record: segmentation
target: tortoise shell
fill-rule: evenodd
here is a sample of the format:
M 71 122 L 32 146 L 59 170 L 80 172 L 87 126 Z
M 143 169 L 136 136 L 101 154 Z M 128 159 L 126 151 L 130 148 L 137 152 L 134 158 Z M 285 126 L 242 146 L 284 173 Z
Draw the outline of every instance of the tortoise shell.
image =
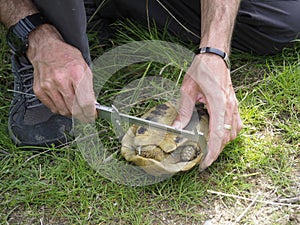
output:
M 201 149 L 199 143 L 195 142 L 174 134 L 143 126 L 132 125 L 122 139 L 121 153 L 127 161 L 131 162 L 139 166 L 151 175 L 158 176 L 166 174 L 173 174 L 182 171 L 186 171 L 199 164 L 204 154 L 205 149 Z M 151 109 L 141 117 L 145 119 L 168 125 L 172 125 L 173 122 L 177 115 L 176 107 L 170 102 L 166 102 Z M 208 124 L 209 124 L 207 111 L 203 107 L 203 105 L 196 105 L 192 118 L 185 129 L 192 130 L 196 129 L 204 134 L 207 142 L 208 132 Z

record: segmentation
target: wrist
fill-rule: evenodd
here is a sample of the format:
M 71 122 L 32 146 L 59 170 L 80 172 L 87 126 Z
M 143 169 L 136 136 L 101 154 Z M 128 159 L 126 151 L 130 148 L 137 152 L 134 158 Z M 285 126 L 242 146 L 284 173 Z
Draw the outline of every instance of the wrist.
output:
M 37 13 L 32 15 L 27 16 L 19 21 L 8 29 L 6 37 L 8 45 L 9 45 L 13 53 L 19 56 L 23 56 L 25 55 L 29 45 L 29 35 L 39 27 L 50 22 L 40 13 Z
M 28 46 L 27 55 L 29 59 L 32 57 L 36 50 L 41 49 L 48 45 L 49 45 L 50 42 L 57 41 L 63 41 L 63 39 L 59 32 L 53 25 L 47 24 L 43 24 L 29 34 L 28 39 Z
M 202 54 L 212 54 L 219 57 L 223 59 L 228 69 L 230 70 L 230 62 L 229 57 L 227 53 L 219 49 L 211 47 L 202 47 L 197 50 L 195 54 L 197 55 Z
M 29 42 L 29 46 L 34 46 L 43 44 L 48 39 L 52 39 L 63 40 L 62 37 L 59 32 L 53 25 L 49 24 L 43 24 L 29 34 L 28 40 Z
M 224 53 L 229 54 L 230 50 L 230 45 L 228 44 L 229 42 L 228 40 L 220 41 L 220 39 L 216 40 L 212 39 L 208 40 L 205 40 L 205 38 L 202 39 L 200 43 L 199 48 L 203 48 L 208 46 L 214 48 L 219 49 L 221 51 L 226 52 Z

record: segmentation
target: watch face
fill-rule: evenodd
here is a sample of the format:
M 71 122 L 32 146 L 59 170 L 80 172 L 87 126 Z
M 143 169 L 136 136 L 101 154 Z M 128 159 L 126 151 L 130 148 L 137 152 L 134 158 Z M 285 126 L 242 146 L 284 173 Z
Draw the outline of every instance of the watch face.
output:
M 39 26 L 47 22 L 46 18 L 41 15 L 40 13 L 35 13 L 37 14 L 30 15 L 21 20 L 16 24 L 9 28 L 8 32 L 7 33 L 7 38 L 8 44 L 14 53 L 18 55 L 24 55 L 26 52 L 28 45 L 28 34 Z
M 14 53 L 18 54 L 22 53 L 23 54 L 26 49 L 26 43 L 24 47 L 24 44 L 25 40 L 24 40 L 16 34 L 15 33 L 12 29 L 14 29 L 14 27 L 12 27 L 8 30 L 7 34 L 7 38 L 8 44 Z

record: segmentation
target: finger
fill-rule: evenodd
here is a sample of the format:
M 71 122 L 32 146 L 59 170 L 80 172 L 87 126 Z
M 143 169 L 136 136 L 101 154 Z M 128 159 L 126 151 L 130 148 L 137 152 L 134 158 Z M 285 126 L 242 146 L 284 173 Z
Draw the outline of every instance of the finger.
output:
M 59 109 L 58 104 L 60 104 L 60 102 L 63 102 L 61 95 L 59 93 L 53 94 L 56 91 L 54 90 L 50 91 L 52 92 L 46 91 L 49 89 L 45 86 L 47 86 L 47 83 L 40 84 L 38 79 L 36 79 L 35 81 L 34 79 L 33 89 L 36 96 L 41 102 L 45 105 L 54 113 L 60 114 L 61 113 L 68 115 L 71 113 L 69 112 L 63 112 L 60 110 Z M 58 96 L 54 98 L 53 96 Z
M 239 114 L 238 107 L 238 102 L 237 100 L 234 92 L 232 88 L 232 94 L 233 92 L 232 99 L 232 105 L 233 107 L 229 110 L 232 110 L 231 115 L 231 123 L 232 129 L 230 131 L 230 135 L 229 140 L 227 140 L 226 139 L 225 144 L 230 141 L 235 139 L 240 131 L 242 126 L 242 122 Z M 226 121 L 225 123 L 227 123 Z
M 225 133 L 224 140 L 223 138 L 224 145 L 230 141 L 236 132 L 236 113 L 235 113 L 237 110 L 237 103 L 234 92 L 231 92 L 227 98 L 228 100 L 226 105 L 224 123 L 223 127 L 224 129 Z
M 75 92 L 71 83 L 67 83 L 65 84 L 59 88 L 58 89 L 59 92 L 63 100 L 66 107 L 66 111 L 67 109 L 71 116 L 72 114 L 72 110 L 73 104 L 75 100 Z
M 218 157 L 224 147 L 223 140 L 222 136 L 224 136 L 225 132 L 220 131 L 221 134 L 216 134 L 214 133 L 210 135 L 210 137 L 212 141 L 208 141 L 207 152 L 207 154 L 203 160 L 200 165 L 200 168 L 203 170 L 210 166 Z
M 203 170 L 205 169 L 213 163 L 217 158 L 221 152 L 224 146 L 224 139 L 225 135 L 224 122 L 226 110 L 225 104 L 226 100 L 222 99 L 221 95 L 216 95 L 214 101 L 209 101 L 213 104 L 207 105 L 209 114 L 210 115 L 209 124 L 209 129 L 210 127 L 209 133 L 207 149 L 207 154 L 203 160 L 200 164 L 200 169 Z
M 96 101 L 94 93 L 93 86 L 91 71 L 88 68 L 75 90 L 75 99 L 73 107 L 73 115 L 77 118 L 81 120 L 83 122 L 93 122 L 95 119 L 97 114 L 95 104 Z
M 193 112 L 199 91 L 199 87 L 193 78 L 187 74 L 186 74 L 184 78 L 184 80 L 180 90 L 180 94 L 181 94 L 179 102 L 178 114 L 173 123 L 172 126 L 179 129 L 183 129 L 189 122 L 193 113 Z
M 86 123 L 92 122 L 95 121 L 97 113 L 96 111 L 95 104 L 95 98 L 93 98 L 90 102 L 90 100 L 88 101 L 84 98 L 79 97 L 81 96 L 80 94 L 76 94 L 76 97 L 72 108 L 73 112 L 73 116 L 81 121 L 81 122 Z M 92 95 L 91 97 L 93 97 Z
M 237 109 L 234 114 L 233 125 L 236 128 L 232 130 L 231 136 L 231 140 L 234 140 L 237 136 L 240 131 L 241 131 L 242 127 L 242 121 L 239 113 Z
M 55 106 L 54 106 L 59 114 L 65 116 L 71 116 L 71 112 L 68 108 L 67 104 L 64 99 L 64 96 L 59 92 L 61 91 L 57 90 L 54 89 L 50 91 L 52 92 L 46 92 L 46 93 L 53 102 Z
M 238 133 L 242 130 L 243 126 L 243 123 L 239 113 L 238 114 L 238 120 L 236 121 L 238 121 L 237 125 L 238 129 Z
M 87 123 L 94 122 L 96 118 L 97 114 L 97 112 L 95 106 L 95 101 L 90 101 L 90 103 L 85 102 L 84 104 L 82 103 L 81 102 L 80 98 L 77 98 L 77 96 L 73 107 L 73 116 L 78 119 L 84 123 Z
M 228 130 L 224 129 L 225 128 L 221 126 L 221 118 L 219 122 L 220 125 L 219 134 L 215 133 L 215 131 L 210 131 L 213 133 L 209 135 L 210 140 L 214 140 L 213 142 L 209 142 L 208 145 L 208 152 L 206 156 L 200 165 L 200 170 L 204 170 L 214 162 L 222 151 L 225 145 L 231 140 L 235 139 L 237 135 L 240 131 L 242 127 L 242 122 L 239 114 L 238 111 L 237 102 L 235 107 L 234 105 L 234 112 L 230 115 L 232 115 L 231 118 L 232 128 L 229 132 L 230 137 L 229 135 L 228 137 Z M 213 125 L 214 123 L 211 115 L 211 119 Z M 222 127 L 223 129 L 223 135 L 222 132 Z M 228 109 L 225 110 L 228 112 Z
M 192 116 L 194 107 L 195 107 L 195 102 L 190 96 L 185 93 L 182 93 L 179 102 L 178 114 L 174 121 L 172 125 L 173 126 L 178 129 L 183 129 L 189 122 Z
M 58 114 L 59 113 L 56 108 L 54 103 L 49 96 L 45 94 L 45 95 L 40 96 L 42 97 L 37 97 L 44 105 L 48 107 L 51 111 L 52 112 L 56 114 Z
M 52 86 L 50 82 L 44 82 L 40 85 L 41 91 L 42 89 L 44 96 L 45 94 L 50 101 L 51 99 L 52 104 L 51 108 L 50 108 L 52 112 L 54 112 L 64 116 L 70 116 L 71 114 L 71 113 L 68 109 L 65 101 L 63 96 L 60 92 L 59 87 L 53 85 Z
M 199 169 L 200 167 L 200 171 L 204 170 L 208 167 L 217 159 L 221 152 L 224 146 L 222 140 L 218 139 L 215 140 L 217 141 L 213 141 L 214 145 L 213 143 L 214 146 L 212 146 L 212 142 L 208 143 L 208 148 L 207 153 L 205 157 L 200 164 Z
M 72 116 L 77 119 L 83 123 L 87 123 L 89 122 L 84 115 L 84 112 L 81 107 L 78 103 L 76 98 L 75 98 L 72 108 Z

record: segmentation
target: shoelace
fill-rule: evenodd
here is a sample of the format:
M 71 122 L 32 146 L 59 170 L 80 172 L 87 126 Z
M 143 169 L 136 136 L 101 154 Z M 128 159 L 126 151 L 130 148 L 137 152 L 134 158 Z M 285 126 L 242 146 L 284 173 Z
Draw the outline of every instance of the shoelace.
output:
M 31 65 L 26 65 L 19 69 L 18 72 L 20 75 L 21 80 L 20 81 L 22 84 L 22 89 L 20 92 L 16 91 L 14 91 L 15 93 L 24 94 L 25 96 L 26 107 L 29 108 L 34 108 L 39 106 L 43 104 L 38 100 L 34 94 L 33 89 L 33 66 Z

